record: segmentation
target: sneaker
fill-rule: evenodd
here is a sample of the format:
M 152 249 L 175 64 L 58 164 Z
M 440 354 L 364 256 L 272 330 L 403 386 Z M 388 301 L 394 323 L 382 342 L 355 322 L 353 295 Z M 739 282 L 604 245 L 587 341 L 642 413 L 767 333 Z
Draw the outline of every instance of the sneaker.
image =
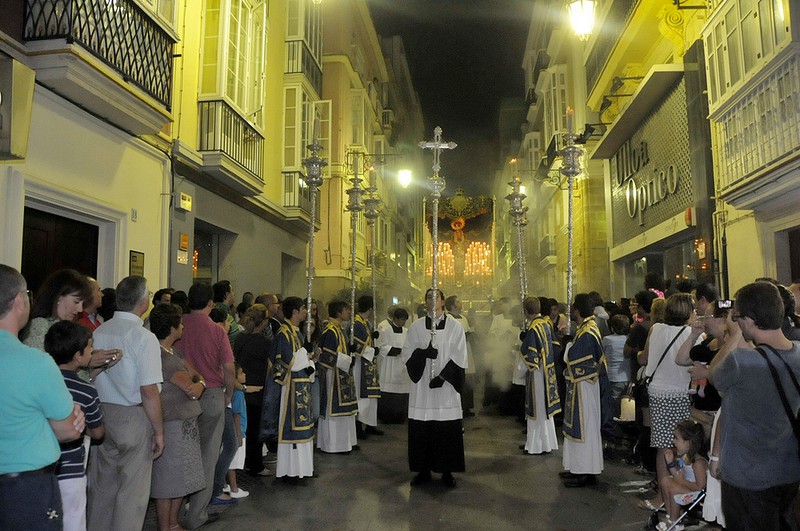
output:
M 223 487 L 222 492 L 225 493 L 230 494 L 231 490 L 230 485 L 227 484 Z
M 240 489 L 236 491 L 230 491 L 229 494 L 233 499 L 238 499 L 247 497 L 250 493 L 246 490 Z
M 667 517 L 667 520 L 659 523 L 656 527 L 656 531 L 684 531 L 685 527 L 681 524 L 673 524 Z

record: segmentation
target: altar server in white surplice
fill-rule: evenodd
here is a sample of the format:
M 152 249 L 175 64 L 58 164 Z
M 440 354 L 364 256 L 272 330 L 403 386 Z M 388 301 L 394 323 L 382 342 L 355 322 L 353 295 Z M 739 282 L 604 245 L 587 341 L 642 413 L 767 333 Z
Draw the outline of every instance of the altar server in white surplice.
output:
M 417 473 L 411 482 L 412 487 L 430 481 L 432 471 L 441 473 L 443 483 L 449 488 L 455 487 L 456 483 L 451 473 L 465 471 L 462 423 L 461 392 L 463 388 L 467 361 L 466 341 L 463 327 L 453 319 L 444 315 L 444 296 L 439 290 L 434 314 L 414 322 L 409 329 L 407 339 L 402 351 L 402 356 L 412 383 L 409 399 L 408 417 L 409 421 L 408 438 L 410 471 Z M 428 290 L 426 300 L 430 308 L 433 291 Z M 435 326 L 435 342 L 431 337 L 431 329 Z
M 411 382 L 401 355 L 408 331 L 404 328 L 409 316 L 408 311 L 403 308 L 392 308 L 389 318 L 378 325 L 379 337 L 375 340 L 379 355 L 379 376 L 381 395 L 378 406 L 378 419 L 385 423 L 403 423 L 407 417 L 408 411 L 408 399 Z

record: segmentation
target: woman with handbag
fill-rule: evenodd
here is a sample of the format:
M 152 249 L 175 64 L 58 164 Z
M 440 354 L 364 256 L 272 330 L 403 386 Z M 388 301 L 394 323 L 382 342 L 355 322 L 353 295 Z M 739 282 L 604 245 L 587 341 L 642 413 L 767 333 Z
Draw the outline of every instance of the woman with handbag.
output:
M 695 320 L 695 305 L 691 294 L 676 293 L 667 300 L 664 323 L 654 323 L 649 332 L 647 341 L 640 361 L 647 359 L 645 373 L 649 381 L 648 389 L 651 417 L 651 435 L 650 446 L 656 448 L 656 470 L 659 483 L 668 473 L 665 458 L 666 450 L 672 447 L 675 426 L 680 422 L 690 417 L 688 388 L 690 381 L 690 376 L 686 368 L 676 363 L 676 356 L 682 345 L 691 333 L 689 325 Z

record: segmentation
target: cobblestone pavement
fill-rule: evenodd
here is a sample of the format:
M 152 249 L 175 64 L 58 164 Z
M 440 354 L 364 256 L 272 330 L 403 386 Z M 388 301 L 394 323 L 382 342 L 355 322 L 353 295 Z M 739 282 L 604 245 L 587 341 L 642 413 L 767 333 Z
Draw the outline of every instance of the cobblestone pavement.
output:
M 562 455 L 560 450 L 544 456 L 527 456 L 517 448 L 524 440 L 520 425 L 510 417 L 481 414 L 465 420 L 466 472 L 456 475 L 458 487 L 450 491 L 437 481 L 411 489 L 406 456 L 406 425 L 382 425 L 386 435 L 362 441 L 360 450 L 347 455 L 315 454 L 315 471 L 320 477 L 303 481 L 306 485 L 287 485 L 270 477 L 254 479 L 240 473 L 240 487 L 250 491 L 250 496 L 222 509 L 212 508 L 212 512 L 221 512 L 221 520 L 203 527 L 208 530 L 293 530 L 297 529 L 376 530 L 470 529 L 581 530 L 641 530 L 649 513 L 637 508 L 639 489 L 651 479 L 640 475 L 621 459 L 606 459 L 604 472 L 596 486 L 579 489 L 566 489 L 558 479 Z M 152 503 L 144 529 L 156 529 Z M 686 529 L 703 529 L 701 525 Z

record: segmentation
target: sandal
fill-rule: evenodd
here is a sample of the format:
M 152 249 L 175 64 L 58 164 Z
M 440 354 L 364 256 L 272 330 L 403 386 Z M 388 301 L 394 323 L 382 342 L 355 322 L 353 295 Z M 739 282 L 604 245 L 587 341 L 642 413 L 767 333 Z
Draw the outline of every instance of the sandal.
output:
M 649 500 L 641 500 L 637 505 L 638 508 L 644 510 L 652 512 L 657 512 L 661 511 L 662 513 L 665 509 L 662 503 L 658 508 Z

